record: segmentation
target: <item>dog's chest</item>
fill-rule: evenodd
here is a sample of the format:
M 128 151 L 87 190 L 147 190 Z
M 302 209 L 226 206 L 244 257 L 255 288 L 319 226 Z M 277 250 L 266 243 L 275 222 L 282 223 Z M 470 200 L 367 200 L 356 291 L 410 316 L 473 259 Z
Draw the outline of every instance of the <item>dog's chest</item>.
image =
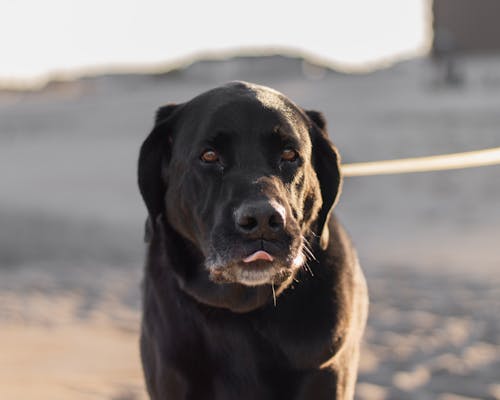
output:
M 293 369 L 279 347 L 247 323 L 230 323 L 226 321 L 222 324 L 213 322 L 205 328 L 203 338 L 197 337 L 204 343 L 193 343 L 190 347 L 205 352 L 192 360 L 196 368 L 188 368 L 183 371 L 184 376 L 195 385 L 200 386 L 199 371 L 205 371 L 205 393 L 211 393 L 214 399 L 273 399 L 290 398 L 295 389 L 295 384 L 300 374 Z

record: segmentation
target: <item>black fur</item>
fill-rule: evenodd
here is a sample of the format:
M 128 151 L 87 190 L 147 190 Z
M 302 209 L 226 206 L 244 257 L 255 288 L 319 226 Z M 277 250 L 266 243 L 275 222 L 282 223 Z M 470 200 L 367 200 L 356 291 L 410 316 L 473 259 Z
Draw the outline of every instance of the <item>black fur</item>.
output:
M 326 132 L 326 122 L 320 113 L 301 109 L 284 96 L 268 88 L 241 82 L 235 82 L 209 91 L 184 104 L 165 106 L 158 111 L 155 126 L 141 148 L 138 174 L 140 190 L 149 213 L 147 226 L 148 250 L 144 279 L 141 355 L 148 391 L 152 399 L 252 400 L 257 399 L 353 399 L 360 342 L 366 318 L 367 306 L 366 285 L 350 241 L 338 221 L 330 215 L 341 188 L 339 157 Z M 249 254 L 272 255 L 273 260 L 244 261 Z M 199 157 L 207 150 L 215 151 L 219 159 L 207 162 Z M 285 157 L 283 151 L 292 148 L 298 157 Z

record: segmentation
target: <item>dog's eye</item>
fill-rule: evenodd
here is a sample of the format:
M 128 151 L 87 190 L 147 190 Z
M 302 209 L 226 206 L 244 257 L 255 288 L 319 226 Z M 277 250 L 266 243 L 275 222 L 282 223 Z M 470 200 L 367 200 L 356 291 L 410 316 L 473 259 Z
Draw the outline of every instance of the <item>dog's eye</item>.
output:
M 212 150 L 207 150 L 203 152 L 200 158 L 203 161 L 207 163 L 214 163 L 219 161 L 219 156 L 216 151 Z
M 291 149 L 284 149 L 281 154 L 281 160 L 284 161 L 292 162 L 296 160 L 298 156 L 297 152 L 295 150 Z

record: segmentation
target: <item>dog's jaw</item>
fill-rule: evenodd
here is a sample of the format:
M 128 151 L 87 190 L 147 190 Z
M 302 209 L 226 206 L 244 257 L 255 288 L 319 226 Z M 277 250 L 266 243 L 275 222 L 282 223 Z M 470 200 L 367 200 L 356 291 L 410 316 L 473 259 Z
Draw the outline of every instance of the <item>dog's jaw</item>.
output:
M 293 278 L 298 270 L 304 265 L 305 259 L 303 249 L 303 244 L 301 244 L 296 252 L 285 260 L 277 260 L 270 256 L 273 260 L 267 259 L 259 259 L 251 262 L 247 262 L 240 260 L 229 259 L 218 253 L 214 256 L 207 257 L 205 264 L 211 280 L 219 284 L 230 283 L 238 283 L 247 286 L 253 287 L 255 286 L 280 284 Z
M 246 286 L 257 286 L 267 284 L 274 283 L 274 279 L 276 274 L 272 271 L 268 269 L 260 270 L 250 270 L 246 268 L 236 267 L 234 273 L 236 281 Z M 282 272 L 286 273 L 286 269 Z

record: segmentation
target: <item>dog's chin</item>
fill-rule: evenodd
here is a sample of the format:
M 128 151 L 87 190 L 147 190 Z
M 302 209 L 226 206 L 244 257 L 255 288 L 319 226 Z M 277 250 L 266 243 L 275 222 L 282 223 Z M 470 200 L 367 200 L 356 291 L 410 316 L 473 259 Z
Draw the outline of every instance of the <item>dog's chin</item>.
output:
M 301 251 L 297 256 L 288 258 L 285 260 L 275 260 L 271 261 L 263 260 L 258 260 L 251 262 L 244 262 L 241 260 L 232 260 L 222 263 L 207 263 L 206 266 L 209 272 L 209 276 L 212 281 L 222 284 L 227 283 L 236 283 L 248 286 L 273 285 L 279 286 L 286 281 L 292 279 L 298 269 L 301 268 L 305 261 Z

